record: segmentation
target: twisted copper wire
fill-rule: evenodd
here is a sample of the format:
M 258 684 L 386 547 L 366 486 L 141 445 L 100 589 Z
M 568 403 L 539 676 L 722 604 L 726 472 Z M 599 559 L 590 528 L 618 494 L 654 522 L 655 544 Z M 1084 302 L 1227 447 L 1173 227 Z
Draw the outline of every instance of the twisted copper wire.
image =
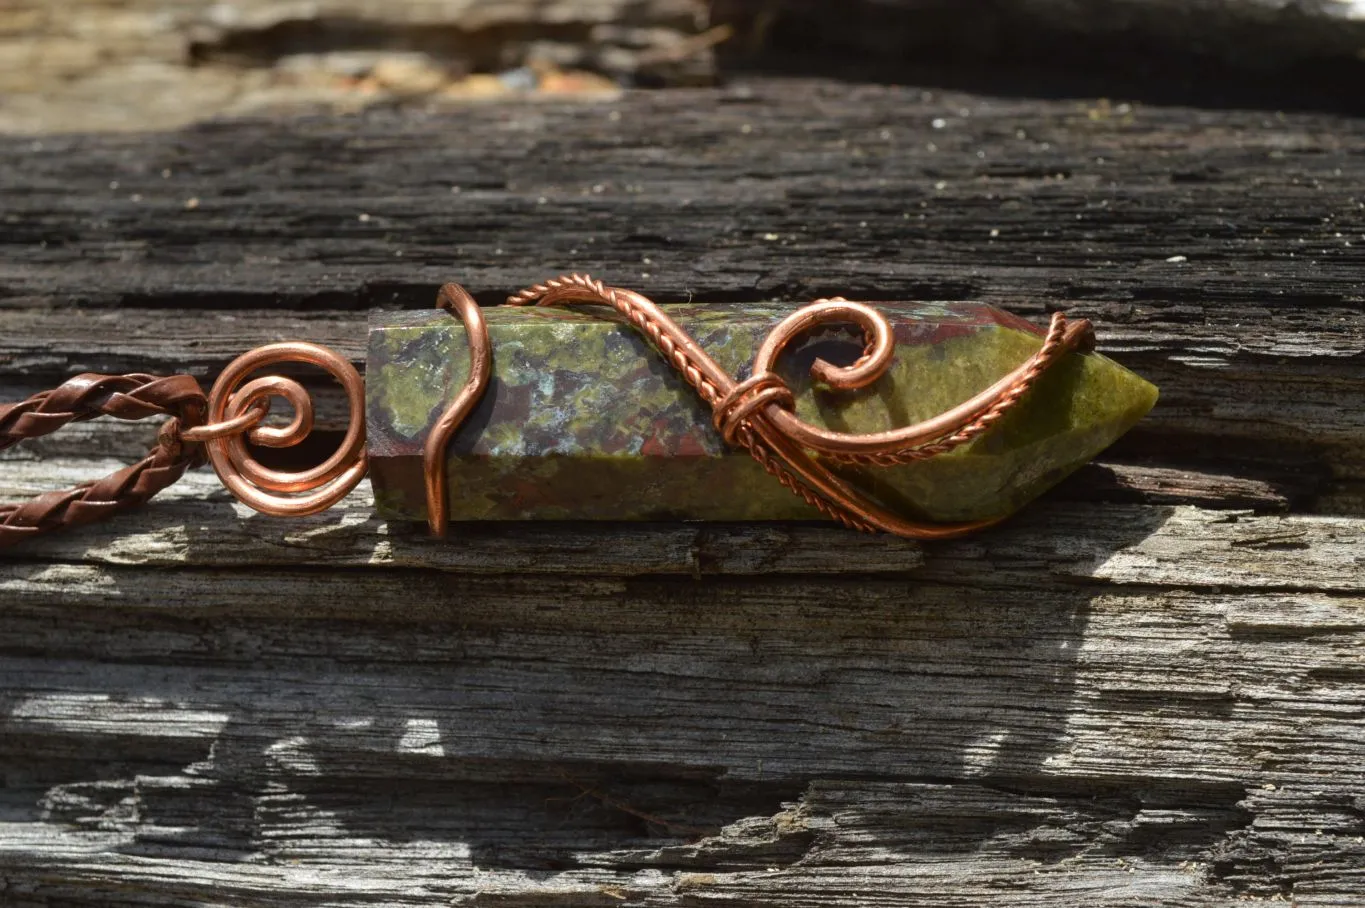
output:
M 852 528 L 881 530 L 913 538 L 950 538 L 974 531 L 998 521 L 988 520 L 951 524 L 933 524 L 906 520 L 859 493 L 811 456 L 811 452 L 839 461 L 888 466 L 936 456 L 977 438 L 1014 407 L 1043 373 L 1066 353 L 1091 342 L 1090 326 L 1085 320 L 1069 325 L 1063 314 L 1055 313 L 1043 345 L 1030 359 L 974 398 L 930 420 L 888 432 L 861 434 L 833 432 L 801 420 L 795 415 L 793 394 L 773 368 L 780 354 L 795 340 L 819 326 L 850 323 L 862 329 L 867 342 L 864 354 L 853 364 L 843 368 L 818 359 L 812 367 L 812 376 L 839 391 L 867 387 L 883 375 L 892 361 L 894 342 L 889 322 L 873 308 L 839 298 L 819 300 L 793 313 L 771 331 L 756 355 L 750 380 L 738 382 L 710 358 L 682 328 L 647 298 L 633 291 L 610 287 L 585 275 L 570 274 L 530 287 L 506 300 L 511 305 L 608 304 L 644 334 L 714 411 L 715 423 L 727 441 L 745 448 L 766 471 L 821 512 Z
M 18 504 L 0 505 L 0 549 L 40 534 L 93 522 L 143 504 L 154 495 L 180 478 L 189 467 L 203 460 L 202 447 L 182 441 L 182 429 L 202 423 L 207 400 L 196 380 L 189 376 L 158 377 L 145 374 L 103 375 L 88 373 L 73 377 L 61 386 L 13 404 L 0 405 L 0 451 L 26 439 L 49 434 L 70 423 L 107 415 L 131 421 L 154 415 L 170 416 L 158 435 L 158 440 L 144 459 L 103 478 L 71 489 L 47 492 Z
M 989 407 L 971 422 L 951 434 L 936 441 L 884 452 L 862 452 L 854 453 L 832 452 L 828 455 L 835 461 L 875 466 L 896 466 L 927 459 L 946 453 L 973 440 L 986 432 L 1017 404 L 1049 367 L 1071 350 L 1093 345 L 1092 327 L 1086 319 L 1070 323 L 1061 312 L 1055 312 L 1052 317 L 1043 345 L 1026 363 L 1022 372 L 1011 373 L 1001 391 L 999 383 L 982 394 L 994 398 Z
M 526 289 L 506 299 L 508 305 L 552 305 L 563 302 L 597 302 L 612 306 L 640 330 L 708 404 L 715 408 L 726 392 L 734 387 L 735 381 L 702 350 L 692 338 L 645 297 L 632 291 L 608 287 L 588 276 L 576 274 L 558 277 Z M 785 457 L 777 454 L 754 434 L 746 423 L 736 429 L 735 440 L 748 451 L 766 472 L 820 513 L 850 528 L 871 532 L 883 528 L 863 520 L 852 509 L 840 507 L 819 491 L 819 485 L 804 479 L 788 467 L 803 454 L 788 452 Z
M 653 302 L 633 291 L 610 287 L 586 275 L 566 275 L 526 289 L 506 300 L 509 305 L 526 305 L 533 302 L 545 306 L 569 302 L 602 303 L 613 307 L 637 327 L 714 410 L 738 383 L 708 356 L 685 331 L 662 312 Z M 850 528 L 871 532 L 880 529 L 917 539 L 956 534 L 935 526 L 905 521 L 866 502 L 844 484 L 760 420 L 745 420 L 734 433 L 735 440 L 750 453 L 766 472 L 822 514 Z M 964 533 L 987 525 L 983 523 L 960 528 Z

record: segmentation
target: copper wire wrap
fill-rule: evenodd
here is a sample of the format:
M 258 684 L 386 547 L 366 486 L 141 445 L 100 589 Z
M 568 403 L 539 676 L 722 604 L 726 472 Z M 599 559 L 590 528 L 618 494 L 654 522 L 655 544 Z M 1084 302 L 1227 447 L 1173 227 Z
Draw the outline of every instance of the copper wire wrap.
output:
M 202 442 L 216 474 L 234 496 L 257 511 L 276 516 L 306 516 L 326 510 L 352 491 L 366 473 L 364 394 L 363 379 L 348 360 L 324 346 L 301 342 L 282 342 L 256 348 L 234 360 L 218 378 L 208 396 L 208 425 L 181 433 L 187 441 Z M 303 363 L 323 368 L 344 387 L 350 409 L 346 435 L 337 450 L 326 461 L 310 469 L 296 472 L 277 471 L 261 465 L 247 450 L 246 439 L 263 446 L 286 447 L 298 444 L 310 433 L 313 423 L 312 401 L 306 390 L 297 381 L 278 375 L 265 376 L 237 386 L 253 372 L 283 363 Z M 259 427 L 269 397 L 280 397 L 289 402 L 295 412 L 292 421 L 285 427 Z
M 479 306 L 462 286 L 450 283 L 439 290 L 437 306 L 448 310 L 461 320 L 465 328 L 470 352 L 469 375 L 455 399 L 439 417 L 424 446 L 423 459 L 429 530 L 433 536 L 441 537 L 446 534 L 448 523 L 447 473 L 445 459 L 450 440 L 482 397 L 491 377 L 491 346 L 486 325 Z
M 107 415 L 133 420 L 160 413 L 171 416 L 145 460 L 72 490 L 49 492 L 21 504 L 0 506 L 0 548 L 60 527 L 84 524 L 138 505 L 180 477 L 206 453 L 221 481 L 241 501 L 264 514 L 306 516 L 329 508 L 354 489 L 366 472 L 364 382 L 350 362 L 325 346 L 288 341 L 255 348 L 229 364 L 206 397 L 192 376 L 82 375 L 25 401 L 0 406 L 0 451 L 26 438 L 49 434 L 67 423 Z M 815 329 L 837 325 L 857 327 L 866 341 L 863 355 L 849 367 L 816 360 L 811 376 L 838 391 L 865 388 L 882 377 L 895 356 L 891 325 L 875 308 L 840 298 L 818 300 L 788 316 L 769 333 L 756 353 L 750 378 L 739 382 L 702 351 L 696 341 L 649 299 L 634 291 L 607 286 L 585 275 L 568 275 L 526 289 L 508 299 L 508 305 L 607 304 L 638 329 L 712 408 L 714 425 L 728 444 L 746 449 L 769 474 L 820 512 L 848 527 L 921 539 L 953 538 L 991 525 L 995 520 L 950 524 L 920 523 L 899 517 L 844 482 L 816 458 L 870 466 L 893 466 L 937 456 L 970 442 L 996 424 L 1063 355 L 1094 344 L 1090 324 L 1055 313 L 1040 349 L 1022 364 L 971 399 L 931 419 L 899 429 L 869 434 L 839 433 L 815 426 L 796 417 L 794 394 L 773 367 L 790 344 Z M 430 530 L 438 536 L 445 534 L 449 510 L 445 459 L 451 439 L 481 399 L 491 380 L 492 350 L 480 307 L 460 285 L 446 284 L 437 302 L 465 325 L 471 368 L 459 393 L 437 421 L 424 446 L 423 461 Z M 311 397 L 297 381 L 276 374 L 246 381 L 254 372 L 283 363 L 309 364 L 324 369 L 342 385 L 351 408 L 345 438 L 328 460 L 310 469 L 287 473 L 262 466 L 247 450 L 246 441 L 279 448 L 299 444 L 314 425 Z M 295 414 L 287 427 L 261 426 L 273 396 L 288 400 Z
M 914 522 L 894 514 L 847 484 L 811 455 L 866 465 L 891 466 L 936 456 L 967 443 L 989 429 L 1023 397 L 1045 371 L 1067 353 L 1094 343 L 1090 324 L 1083 320 L 1071 323 L 1055 312 L 1041 348 L 1020 366 L 966 402 L 930 420 L 896 430 L 862 435 L 829 431 L 796 417 L 793 393 L 772 367 L 791 342 L 819 327 L 850 324 L 861 331 L 866 341 L 865 352 L 853 365 L 840 367 L 818 359 L 810 370 L 814 378 L 839 391 L 866 387 L 882 377 L 895 355 L 891 324 L 872 307 L 840 298 L 818 300 L 787 317 L 772 330 L 758 350 L 749 379 L 739 383 L 704 352 L 692 338 L 649 299 L 634 291 L 607 286 L 585 275 L 572 274 L 531 287 L 507 299 L 508 304 L 549 306 L 582 303 L 608 305 L 636 327 L 713 409 L 715 425 L 727 442 L 746 449 L 769 474 L 820 512 L 846 526 L 865 531 L 884 531 L 916 539 L 942 539 L 964 535 L 999 521 L 991 520 L 951 524 Z

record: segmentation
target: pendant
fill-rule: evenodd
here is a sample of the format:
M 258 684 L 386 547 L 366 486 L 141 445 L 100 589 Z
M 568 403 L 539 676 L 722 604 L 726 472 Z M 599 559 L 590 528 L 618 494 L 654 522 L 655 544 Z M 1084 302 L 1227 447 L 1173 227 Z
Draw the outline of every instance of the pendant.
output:
M 446 443 L 441 465 L 447 480 L 446 506 L 452 520 L 792 520 L 820 518 L 818 509 L 774 480 L 743 446 L 727 444 L 713 424 L 711 408 L 675 367 L 653 349 L 648 335 L 616 311 L 502 305 L 483 310 L 491 355 L 491 376 L 481 398 Z M 1014 512 L 1111 444 L 1152 408 L 1156 387 L 1102 355 L 1072 353 L 1061 358 L 1000 421 L 963 444 L 887 466 L 817 455 L 819 465 L 860 494 L 915 522 L 950 525 L 994 522 Z M 888 321 L 895 353 L 884 373 L 866 386 L 841 391 L 811 377 L 816 361 L 848 367 L 864 355 L 866 339 L 855 323 L 819 323 L 795 336 L 774 369 L 793 397 L 796 418 L 824 430 L 870 438 L 931 419 L 964 403 L 1039 352 L 1045 334 L 1028 322 L 985 304 L 867 303 Z M 428 519 L 422 458 L 438 421 L 459 393 L 472 369 L 467 327 L 442 311 L 385 314 L 370 328 L 366 384 L 370 474 L 378 512 L 389 521 Z M 793 311 L 781 304 L 659 306 L 659 310 L 724 371 L 743 382 L 762 343 Z
M 1052 486 L 1121 436 L 1155 404 L 1157 388 L 1094 351 L 1091 325 L 1054 313 L 1046 331 L 991 306 L 972 303 L 853 302 L 837 297 L 796 308 L 775 304 L 661 306 L 633 291 L 572 274 L 531 288 L 484 310 L 457 284 L 442 287 L 435 311 L 383 315 L 370 329 L 367 378 L 334 351 L 301 341 L 264 345 L 231 362 L 206 396 L 192 376 L 83 375 L 22 402 L 0 406 L 0 448 L 100 414 L 133 420 L 156 414 L 170 416 L 147 458 L 101 480 L 0 508 L 0 546 L 138 506 L 205 457 L 234 496 L 265 514 L 306 517 L 336 504 L 369 473 L 380 517 L 397 521 L 425 521 L 437 536 L 454 520 L 799 520 L 826 517 L 852 528 L 926 539 L 956 537 L 998 522 Z M 312 428 L 311 397 L 295 379 L 257 372 L 288 362 L 319 366 L 341 382 L 352 410 L 345 438 L 330 458 L 310 469 L 283 472 L 262 465 L 248 444 L 283 448 L 303 441 Z M 294 414 L 286 426 L 262 424 L 275 398 L 288 402 Z

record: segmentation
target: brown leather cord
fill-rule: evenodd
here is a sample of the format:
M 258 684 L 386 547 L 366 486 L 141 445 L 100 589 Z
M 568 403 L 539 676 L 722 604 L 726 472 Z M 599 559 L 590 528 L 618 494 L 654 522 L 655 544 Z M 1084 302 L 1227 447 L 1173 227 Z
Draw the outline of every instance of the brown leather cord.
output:
M 132 421 L 156 415 L 171 416 L 159 432 L 157 442 L 143 460 L 100 479 L 68 490 L 51 491 L 19 504 L 0 505 L 0 549 L 44 533 L 89 523 L 138 506 L 180 478 L 188 468 L 203 461 L 202 445 L 182 441 L 181 430 L 203 424 L 207 397 L 193 376 L 181 375 L 158 377 L 145 374 L 107 375 L 88 373 L 74 377 L 59 387 L 13 404 L 0 405 L 0 451 L 23 440 L 51 434 L 69 423 L 106 415 Z

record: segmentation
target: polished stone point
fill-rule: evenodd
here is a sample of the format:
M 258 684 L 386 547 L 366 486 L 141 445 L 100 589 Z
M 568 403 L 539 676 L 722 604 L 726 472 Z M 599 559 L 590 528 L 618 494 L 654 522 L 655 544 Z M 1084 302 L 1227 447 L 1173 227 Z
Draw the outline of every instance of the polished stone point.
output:
M 499 307 L 485 309 L 493 354 L 493 377 L 484 397 L 447 448 L 451 520 L 777 520 L 818 518 L 818 513 L 764 472 L 746 452 L 727 448 L 712 426 L 710 409 L 634 328 L 605 308 L 564 309 Z M 1007 516 L 1095 456 L 1151 410 L 1158 393 L 1154 386 L 1102 355 L 1071 353 L 1052 367 L 1014 410 L 972 443 L 926 461 L 888 468 L 833 465 L 839 475 L 886 506 L 910 518 L 940 522 L 972 521 Z M 797 413 L 808 422 L 847 432 L 878 432 L 925 420 L 972 397 L 1027 359 L 1043 342 L 1040 328 L 982 303 L 873 303 L 892 323 L 896 343 L 894 363 L 877 383 L 858 392 L 835 391 L 813 382 L 808 371 L 816 357 L 838 364 L 852 363 L 862 351 L 861 337 L 840 328 L 824 329 L 795 343 L 778 367 L 797 395 Z M 422 443 L 466 379 L 469 356 L 463 326 L 446 311 L 384 314 L 370 329 L 366 385 L 370 470 L 379 514 L 389 520 L 425 520 Z M 671 305 L 663 308 L 722 366 L 742 380 L 763 337 L 796 307 L 777 303 L 736 306 Z

